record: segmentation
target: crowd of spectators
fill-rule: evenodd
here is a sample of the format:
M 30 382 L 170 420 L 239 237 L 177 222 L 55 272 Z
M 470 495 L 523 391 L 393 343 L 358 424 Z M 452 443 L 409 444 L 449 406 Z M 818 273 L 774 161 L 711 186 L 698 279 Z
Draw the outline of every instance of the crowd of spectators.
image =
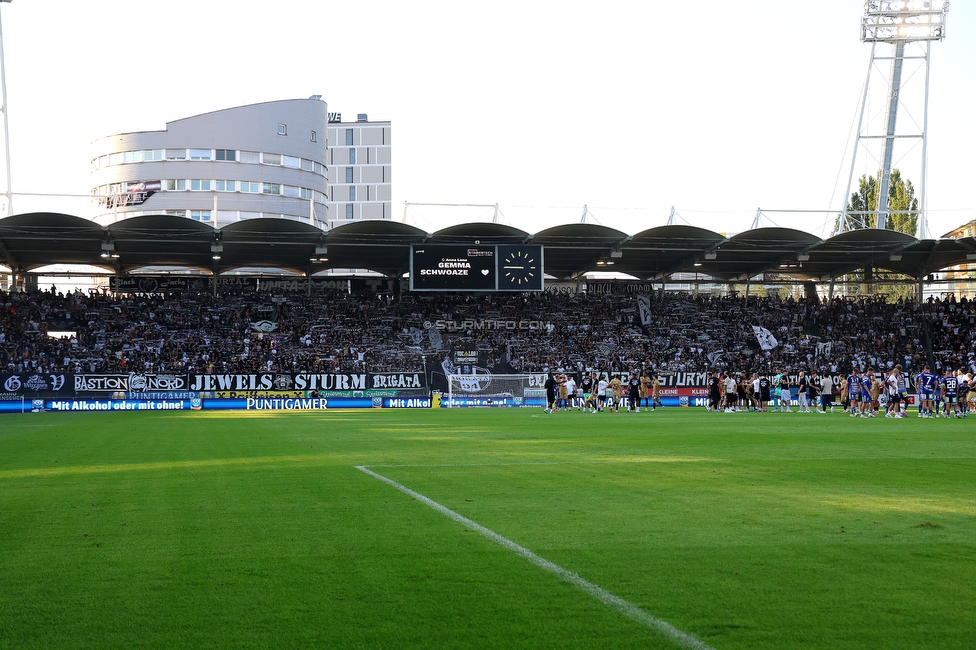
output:
M 400 296 L 330 292 L 310 296 L 257 293 L 218 297 L 201 292 L 165 295 L 119 295 L 52 291 L 0 294 L 0 368 L 7 372 L 99 373 L 162 373 L 357 372 L 418 371 L 449 357 L 453 348 L 477 349 L 488 366 L 514 372 L 539 372 L 546 369 L 622 371 L 649 369 L 656 372 L 721 370 L 768 373 L 779 371 L 846 372 L 851 366 L 885 368 L 898 363 L 911 372 L 927 362 L 943 367 L 976 369 L 972 343 L 976 328 L 976 304 L 963 298 L 932 299 L 918 305 L 911 301 L 888 302 L 881 298 L 789 299 L 678 294 L 651 295 L 650 322 L 642 323 L 635 295 L 574 293 L 492 294 L 405 293 Z M 779 342 L 773 349 L 762 350 L 752 326 L 767 328 Z

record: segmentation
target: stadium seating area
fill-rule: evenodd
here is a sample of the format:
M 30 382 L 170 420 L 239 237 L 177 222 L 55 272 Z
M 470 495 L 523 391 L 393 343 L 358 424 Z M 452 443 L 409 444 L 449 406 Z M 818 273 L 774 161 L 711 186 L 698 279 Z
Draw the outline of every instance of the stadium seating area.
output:
M 548 293 L 472 295 L 413 293 L 397 297 L 335 293 L 310 296 L 255 294 L 223 297 L 186 293 L 169 296 L 119 296 L 75 293 L 63 294 L 52 291 L 0 294 L 0 365 L 8 372 L 126 373 L 131 372 L 354 372 L 421 371 L 427 362 L 443 360 L 453 348 L 478 349 L 489 366 L 517 372 L 541 371 L 545 368 L 623 370 L 647 367 L 659 372 L 718 369 L 767 372 L 778 370 L 845 371 L 851 363 L 878 368 L 898 363 L 915 370 L 924 362 L 976 369 L 972 341 L 976 328 L 976 304 L 965 299 L 931 300 L 920 306 L 877 299 L 789 300 L 728 298 L 674 294 L 653 297 L 651 324 L 642 328 L 634 296 Z M 766 327 L 780 343 L 771 350 L 761 350 L 751 326 Z M 54 338 L 47 333 L 76 332 L 72 337 Z

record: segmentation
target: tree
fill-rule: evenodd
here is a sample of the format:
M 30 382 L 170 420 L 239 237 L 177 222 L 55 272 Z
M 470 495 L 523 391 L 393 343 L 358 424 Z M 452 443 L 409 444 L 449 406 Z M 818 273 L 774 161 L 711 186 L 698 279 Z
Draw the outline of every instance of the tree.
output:
M 891 173 L 889 188 L 889 213 L 885 228 L 915 236 L 917 228 L 919 206 L 912 183 L 903 179 L 899 170 L 895 169 Z M 852 230 L 877 227 L 878 213 L 878 182 L 873 176 L 865 175 L 859 180 L 857 192 L 852 194 L 847 208 L 848 212 L 846 230 Z M 839 216 L 835 225 L 835 232 L 839 232 L 840 222 Z

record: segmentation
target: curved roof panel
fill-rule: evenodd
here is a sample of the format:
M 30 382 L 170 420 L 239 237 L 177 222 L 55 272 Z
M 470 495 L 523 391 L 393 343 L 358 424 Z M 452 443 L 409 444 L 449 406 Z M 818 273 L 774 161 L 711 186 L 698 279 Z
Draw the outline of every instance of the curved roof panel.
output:
M 528 243 L 544 245 L 544 266 L 546 274 L 559 278 L 566 278 L 578 276 L 588 271 L 609 269 L 596 266 L 599 261 L 615 261 L 610 257 L 614 250 L 618 249 L 631 238 L 621 231 L 601 225 L 580 223 L 556 226 L 542 231 L 532 236 Z
M 367 269 L 391 276 L 399 276 L 409 270 L 409 248 L 411 243 L 421 243 L 427 240 L 429 236 L 426 232 L 407 224 L 385 220 L 366 220 L 353 222 L 333 228 L 327 232 L 324 242 L 328 247 L 327 260 L 321 268 L 348 268 Z
M 316 248 L 324 239 L 325 232 L 317 227 L 296 220 L 280 218 L 260 218 L 240 221 L 222 227 L 219 232 L 221 250 L 219 264 L 220 271 L 244 267 L 272 267 L 286 269 L 299 274 L 309 273 L 313 264 L 312 259 L 316 258 Z
M 651 279 L 664 277 L 702 258 L 706 252 L 710 251 L 726 241 L 726 237 L 713 231 L 686 225 L 667 225 L 646 230 L 636 234 L 621 246 L 621 257 L 616 260 L 614 270 L 630 274 L 642 279 Z
M 128 218 L 107 226 L 109 237 L 114 244 L 119 268 L 124 272 L 148 266 L 182 266 L 204 270 L 211 270 L 213 265 L 211 247 L 217 238 L 217 231 L 209 225 L 182 217 L 174 216 L 154 215 Z
M 701 260 L 685 266 L 682 270 L 701 273 L 726 281 L 745 280 L 770 269 L 775 269 L 788 260 L 796 261 L 796 256 L 823 242 L 818 237 L 806 232 L 788 228 L 774 227 L 751 229 L 734 235 L 713 250 L 706 253 Z
M 473 222 L 451 226 L 437 231 L 430 236 L 430 241 L 436 243 L 455 243 L 491 245 L 498 244 L 520 244 L 529 240 L 532 235 L 515 227 L 496 223 Z
M 918 241 L 897 251 L 897 253 L 890 255 L 887 261 L 877 264 L 884 268 L 919 279 L 927 275 L 955 266 L 976 263 L 976 237 L 968 237 L 957 239 L 929 239 Z
M 106 260 L 101 257 L 102 251 L 101 243 L 105 240 L 106 232 L 102 226 L 86 219 L 61 213 L 39 212 L 11 216 L 0 220 L 0 255 L 9 267 L 22 272 L 53 264 L 82 264 L 106 267 Z
M 807 259 L 802 260 L 802 265 L 790 270 L 793 275 L 815 279 L 831 279 L 867 266 L 885 267 L 890 257 L 906 247 L 917 242 L 915 238 L 897 231 L 872 229 L 863 229 L 845 232 L 832 237 L 807 251 Z

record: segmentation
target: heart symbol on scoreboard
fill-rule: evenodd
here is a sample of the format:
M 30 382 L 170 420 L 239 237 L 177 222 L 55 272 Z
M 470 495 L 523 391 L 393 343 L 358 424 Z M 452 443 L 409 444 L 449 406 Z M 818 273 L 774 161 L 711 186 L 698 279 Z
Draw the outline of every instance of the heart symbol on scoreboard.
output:
M 486 276 L 489 274 L 489 270 L 487 269 L 483 269 L 482 268 L 481 273 Z

